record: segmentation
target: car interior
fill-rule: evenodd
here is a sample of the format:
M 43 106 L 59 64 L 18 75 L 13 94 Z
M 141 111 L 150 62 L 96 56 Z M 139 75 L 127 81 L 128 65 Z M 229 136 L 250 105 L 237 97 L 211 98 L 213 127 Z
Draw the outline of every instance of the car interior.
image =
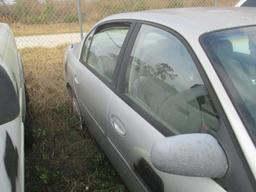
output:
M 151 112 L 153 117 L 164 123 L 166 127 L 175 134 L 201 132 L 216 132 L 216 128 L 218 127 L 218 118 L 215 110 L 211 103 L 207 92 L 202 82 L 191 58 L 182 44 L 181 44 L 175 39 L 163 38 L 159 41 L 159 37 L 156 42 L 145 43 L 147 48 L 142 46 L 140 49 L 136 49 L 138 54 L 134 53 L 130 68 L 128 93 L 130 93 L 130 97 L 147 111 Z
M 230 80 L 237 90 L 237 91 L 245 102 L 248 108 L 253 108 L 252 106 L 255 100 L 256 91 L 255 87 L 256 69 L 255 65 L 256 61 L 256 57 L 251 53 L 249 49 L 237 50 L 234 49 L 235 43 L 230 41 L 229 39 L 219 39 L 221 40 L 212 41 L 211 46 L 217 58 L 221 64 L 227 74 L 227 78 L 230 78 Z

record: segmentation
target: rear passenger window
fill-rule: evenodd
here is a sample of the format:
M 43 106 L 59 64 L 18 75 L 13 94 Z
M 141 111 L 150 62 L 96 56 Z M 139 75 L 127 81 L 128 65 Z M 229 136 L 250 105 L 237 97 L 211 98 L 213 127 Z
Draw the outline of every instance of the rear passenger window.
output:
M 115 69 L 120 51 L 126 36 L 128 32 L 128 27 L 112 27 L 100 31 L 95 34 L 94 34 L 89 51 L 88 52 L 87 61 L 86 63 L 102 76 L 108 81 L 111 82 L 113 79 Z
M 195 64 L 185 46 L 175 36 L 170 33 L 160 29 L 146 25 L 142 25 L 134 46 L 128 66 L 126 74 L 125 93 L 128 97 L 147 113 L 175 134 L 179 134 L 199 132 L 206 132 L 214 134 L 219 126 L 219 119 L 212 101 L 200 76 Z

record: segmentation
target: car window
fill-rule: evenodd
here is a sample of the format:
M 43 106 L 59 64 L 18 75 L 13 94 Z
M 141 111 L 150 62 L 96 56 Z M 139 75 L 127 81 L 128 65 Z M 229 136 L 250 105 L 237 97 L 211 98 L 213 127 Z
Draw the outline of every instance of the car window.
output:
M 185 46 L 172 34 L 163 30 L 147 25 L 142 25 L 134 45 L 126 73 L 125 94 L 151 116 L 166 127 L 172 132 L 176 134 L 180 134 L 198 132 L 206 132 L 214 134 L 218 128 L 219 120 L 216 110 L 201 78 L 195 64 Z
M 126 36 L 128 32 L 128 27 L 112 27 L 100 31 L 98 32 L 93 36 L 91 44 L 89 49 L 87 58 L 86 63 L 90 66 L 101 75 L 108 81 L 111 82 L 113 79 L 115 69 L 120 51 Z
M 83 46 L 81 54 L 81 58 L 80 59 L 82 63 L 86 63 L 86 59 L 87 59 L 88 52 L 91 42 L 93 35 L 94 32 L 91 32 L 86 39 Z
M 236 109 L 239 114 L 251 137 L 256 145 L 256 102 L 255 104 L 256 90 L 255 88 L 256 84 L 256 26 L 250 26 L 248 27 L 241 27 L 233 29 L 228 29 L 209 33 L 202 36 L 201 38 L 203 46 L 207 53 L 210 59 L 212 64 L 219 76 Z
M 243 54 L 248 54 L 246 55 L 250 54 L 250 50 L 249 41 L 248 37 L 245 36 L 241 38 L 240 36 L 235 36 L 230 38 L 230 42 L 232 45 L 234 53 L 235 52 Z

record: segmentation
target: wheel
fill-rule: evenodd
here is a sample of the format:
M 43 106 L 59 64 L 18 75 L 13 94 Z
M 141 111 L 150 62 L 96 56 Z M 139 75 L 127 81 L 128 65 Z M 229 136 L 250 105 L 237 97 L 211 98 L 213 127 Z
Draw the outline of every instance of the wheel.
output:
M 72 105 L 73 111 L 76 117 L 75 127 L 79 130 L 81 130 L 81 131 L 85 128 L 85 124 L 84 119 L 81 112 L 78 102 L 78 101 L 74 93 L 73 92 L 71 93 Z

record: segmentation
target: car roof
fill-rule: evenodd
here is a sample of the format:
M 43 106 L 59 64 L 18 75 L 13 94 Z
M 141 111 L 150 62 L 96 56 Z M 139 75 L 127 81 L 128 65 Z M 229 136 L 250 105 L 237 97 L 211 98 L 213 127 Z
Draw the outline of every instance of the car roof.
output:
M 236 27 L 241 26 L 256 25 L 256 8 L 240 7 L 231 7 L 229 8 L 188 8 L 168 9 L 150 10 L 138 12 L 126 13 L 117 14 L 106 18 L 102 21 L 116 20 L 125 19 L 137 20 L 141 20 L 156 23 L 172 28 L 180 33 L 185 36 L 199 36 L 204 33 L 212 31 Z
M 247 7 L 255 7 L 256 5 L 256 0 L 241 0 L 235 5 L 238 7 L 242 6 Z

